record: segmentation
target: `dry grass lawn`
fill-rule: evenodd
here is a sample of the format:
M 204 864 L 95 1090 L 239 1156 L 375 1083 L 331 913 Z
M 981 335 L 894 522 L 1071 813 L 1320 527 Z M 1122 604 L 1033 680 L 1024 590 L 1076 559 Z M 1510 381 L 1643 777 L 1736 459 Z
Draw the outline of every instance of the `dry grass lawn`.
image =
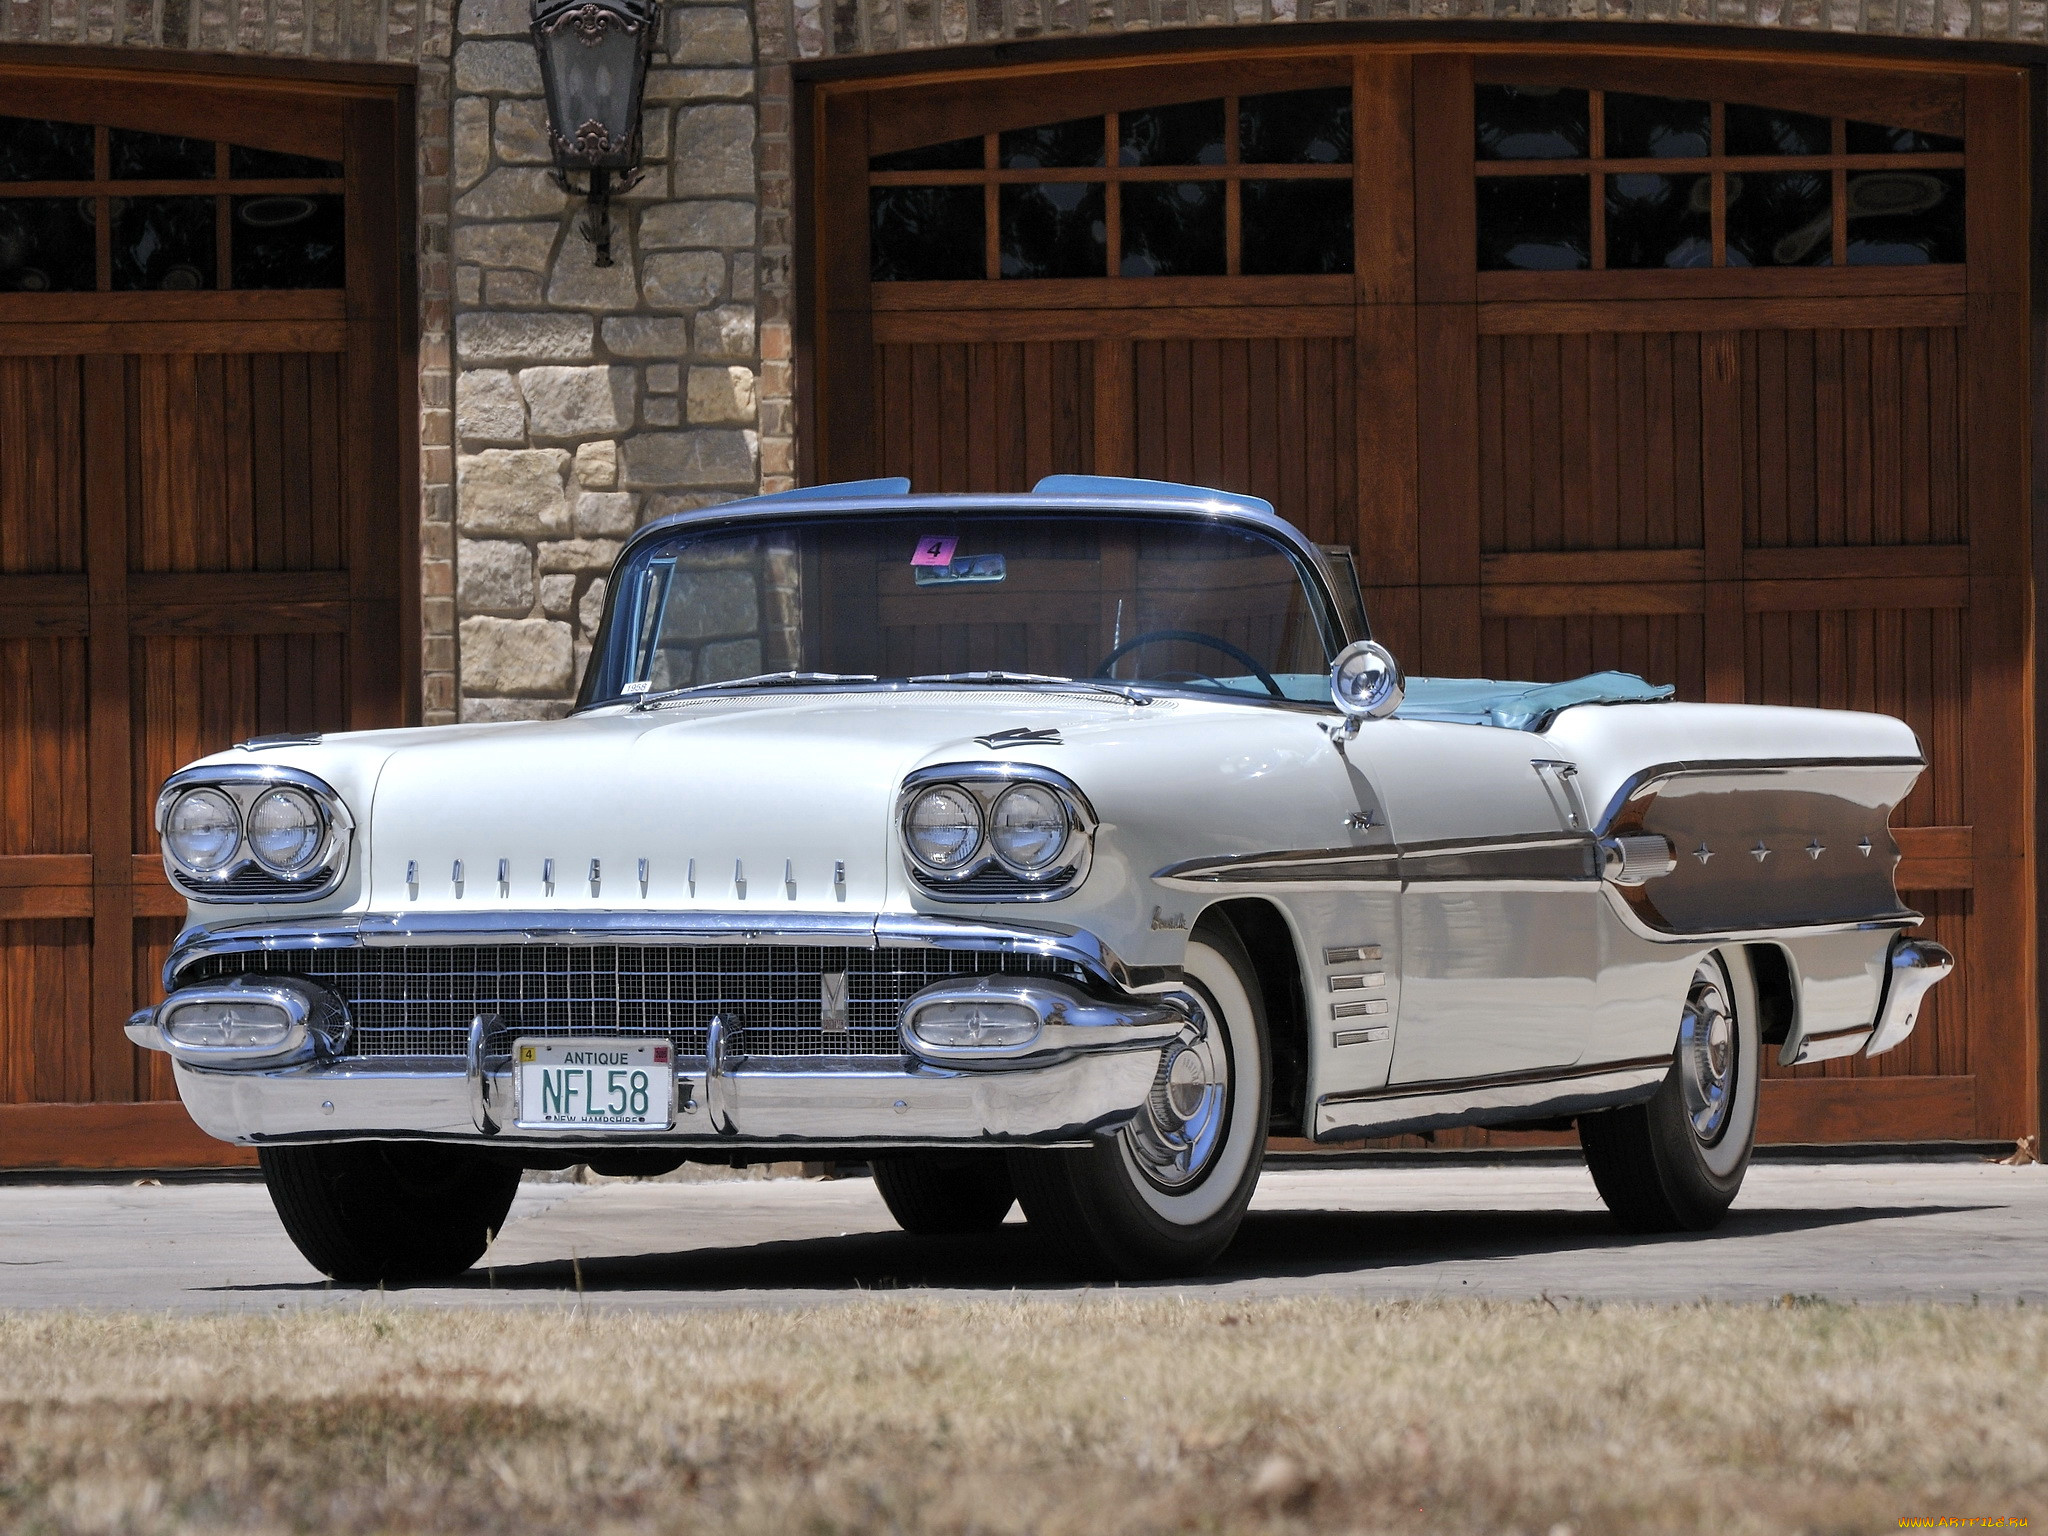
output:
M 1450 1532 L 1880 1532 L 1916 1515 L 2048 1515 L 2048 1315 L 2023 1309 L 1650 1307 L 1116 1299 L 956 1304 L 889 1296 L 808 1311 L 622 1312 L 358 1309 L 205 1319 L 0 1314 L 0 1532 L 562 1532 L 881 1533 Z

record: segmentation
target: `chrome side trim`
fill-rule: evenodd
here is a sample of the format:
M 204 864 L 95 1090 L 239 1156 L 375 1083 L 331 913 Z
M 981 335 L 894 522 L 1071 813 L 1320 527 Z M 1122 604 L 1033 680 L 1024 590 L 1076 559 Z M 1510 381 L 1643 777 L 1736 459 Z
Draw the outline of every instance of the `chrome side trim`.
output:
M 1398 882 L 1401 876 L 1398 852 L 1392 850 L 1351 850 L 1326 848 L 1267 852 L 1199 858 L 1163 867 L 1151 876 L 1155 881 L 1191 884 L 1335 883 Z
M 180 974 L 202 958 L 239 952 L 386 946 L 526 943 L 643 945 L 744 944 L 867 947 L 923 946 L 1022 954 L 1069 960 L 1121 990 L 1152 992 L 1176 988 L 1183 979 L 1179 966 L 1131 966 L 1092 931 L 1060 925 L 1026 926 L 939 914 L 784 914 L 766 922 L 758 913 L 641 913 L 479 912 L 471 913 L 344 914 L 301 919 L 290 924 L 256 923 L 193 925 L 181 933 L 162 971 L 166 991 L 177 990 Z
M 1897 1047 L 1912 1033 L 1921 1003 L 1927 991 L 1953 971 L 1954 957 L 1943 945 L 1927 939 L 1909 939 L 1902 935 L 1893 940 L 1886 969 L 1886 988 L 1865 1055 L 1874 1057 Z
M 1824 758 L 1729 760 L 1714 759 L 1676 761 L 1650 766 L 1630 775 L 1616 790 L 1596 824 L 1595 830 L 1604 836 L 1629 802 L 1657 781 L 1677 776 L 1759 775 L 1819 768 L 1856 769 L 1926 768 L 1924 756 L 1887 758 Z
M 1314 1135 L 1319 1140 L 1342 1140 L 1462 1126 L 1496 1124 L 1588 1112 L 1635 1103 L 1651 1097 L 1670 1070 L 1672 1057 L 1668 1055 L 1507 1075 L 1424 1082 L 1325 1096 L 1317 1100 Z

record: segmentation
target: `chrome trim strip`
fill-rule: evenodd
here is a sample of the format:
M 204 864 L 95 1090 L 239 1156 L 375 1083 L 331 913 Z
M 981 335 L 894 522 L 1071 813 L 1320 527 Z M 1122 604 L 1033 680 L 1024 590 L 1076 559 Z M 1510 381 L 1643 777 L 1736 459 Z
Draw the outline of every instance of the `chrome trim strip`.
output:
M 1324 849 L 1290 850 L 1199 858 L 1163 867 L 1152 875 L 1153 880 L 1208 884 L 1307 882 L 1350 883 L 1399 881 L 1398 851 Z
M 1873 769 L 1926 768 L 1924 756 L 1907 758 L 1825 758 L 1675 761 L 1644 768 L 1629 776 L 1615 791 L 1594 830 L 1605 836 L 1625 805 L 1656 781 L 1677 776 L 1719 776 L 1775 773 L 1818 768 Z
M 202 958 L 237 952 L 387 946 L 501 943 L 683 945 L 762 944 L 866 948 L 923 946 L 1026 954 L 1071 961 L 1123 991 L 1161 991 L 1181 984 L 1180 966 L 1128 966 L 1105 942 L 1087 930 L 1055 925 L 1029 927 L 940 914 L 782 914 L 772 918 L 740 913 L 569 913 L 523 912 L 341 914 L 301 919 L 289 924 L 247 922 L 190 926 L 180 934 L 162 971 L 166 991 L 176 990 L 181 973 Z
M 1143 1108 L 1158 1075 L 1160 1052 L 1138 1049 L 1087 1055 L 1027 1071 L 979 1072 L 851 1061 L 826 1069 L 721 1072 L 716 1080 L 727 1131 L 705 1123 L 715 1115 L 679 1114 L 675 1128 L 652 1134 L 542 1133 L 508 1126 L 490 1141 L 494 1147 L 653 1147 L 1042 1145 L 1078 1146 L 1122 1125 Z M 484 1139 L 473 1118 L 470 1077 L 463 1065 L 387 1057 L 272 1072 L 224 1072 L 174 1068 L 181 1099 L 203 1130 L 218 1139 L 246 1145 L 404 1138 L 476 1143 Z M 678 1110 L 704 1079 L 678 1062 Z M 510 1071 L 491 1074 L 493 1095 L 510 1093 Z
M 1942 944 L 1926 939 L 1909 939 L 1902 935 L 1894 939 L 1887 959 L 1885 991 L 1865 1055 L 1874 1057 L 1895 1048 L 1910 1035 L 1917 1020 L 1920 1003 L 1926 992 L 1952 972 L 1955 958 Z
M 1672 1056 L 1668 1055 L 1505 1075 L 1405 1084 L 1322 1097 L 1317 1101 L 1314 1132 L 1316 1140 L 1342 1140 L 1472 1125 L 1497 1124 L 1582 1113 L 1639 1102 L 1652 1096 L 1670 1070 Z

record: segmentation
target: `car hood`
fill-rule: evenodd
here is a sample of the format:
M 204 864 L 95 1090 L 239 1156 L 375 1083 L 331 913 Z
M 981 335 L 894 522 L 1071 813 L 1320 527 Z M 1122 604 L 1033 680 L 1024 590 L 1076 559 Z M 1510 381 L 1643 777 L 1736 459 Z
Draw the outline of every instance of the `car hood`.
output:
M 642 711 L 608 710 L 567 720 L 382 733 L 392 749 L 378 772 L 366 836 L 370 910 L 475 910 L 480 903 L 519 909 L 558 907 L 686 909 L 697 906 L 810 912 L 876 910 L 902 881 L 892 819 L 902 779 L 920 765 L 1008 756 L 975 740 L 999 731 L 1054 727 L 1069 741 L 1129 732 L 1136 717 L 1169 715 L 1170 702 L 1136 707 L 1108 694 L 979 691 L 730 696 L 678 701 Z M 318 772 L 315 751 L 299 764 Z

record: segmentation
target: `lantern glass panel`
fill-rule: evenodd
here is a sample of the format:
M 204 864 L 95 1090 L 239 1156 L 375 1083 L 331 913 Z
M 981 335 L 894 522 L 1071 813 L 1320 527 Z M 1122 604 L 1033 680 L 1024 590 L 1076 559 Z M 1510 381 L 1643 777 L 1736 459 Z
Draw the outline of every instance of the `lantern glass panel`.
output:
M 629 170 L 638 160 L 638 117 L 646 60 L 644 39 L 649 22 L 600 3 L 565 6 L 536 21 L 535 30 L 558 166 L 568 169 Z

